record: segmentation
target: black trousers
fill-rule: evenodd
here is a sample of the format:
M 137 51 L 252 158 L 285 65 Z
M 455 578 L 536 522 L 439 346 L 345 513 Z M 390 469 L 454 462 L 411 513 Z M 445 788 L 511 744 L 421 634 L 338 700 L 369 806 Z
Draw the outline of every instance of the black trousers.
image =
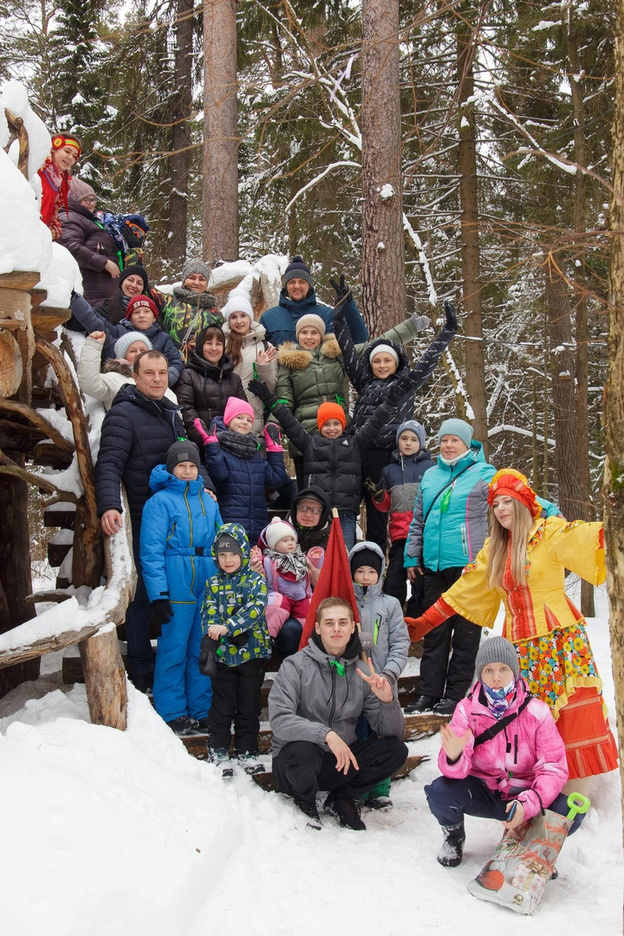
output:
M 384 593 L 398 599 L 404 607 L 408 590 L 407 571 L 403 564 L 404 550 L 406 539 L 394 541 L 390 547 L 388 564 L 384 584 Z M 406 616 L 417 617 L 428 608 L 424 603 L 424 577 L 418 574 L 415 582 L 409 584 L 409 595 L 405 609 Z
M 385 553 L 387 541 L 387 530 L 388 514 L 378 511 L 374 505 L 372 498 L 367 490 L 363 487 L 363 493 L 366 506 L 367 525 L 366 530 L 366 539 L 379 545 Z M 363 481 L 368 478 L 378 483 L 383 468 L 391 462 L 392 449 L 373 449 L 366 451 L 363 459 L 362 470 Z
M 209 746 L 216 750 L 228 750 L 230 746 L 232 721 L 234 722 L 235 754 L 240 755 L 248 753 L 256 754 L 258 750 L 259 717 L 261 709 L 261 688 L 263 684 L 267 660 L 262 659 L 254 659 L 232 667 L 217 662 L 217 673 L 212 679 L 212 698 L 211 707 L 208 713 L 208 724 Z
M 360 798 L 378 783 L 394 774 L 405 762 L 409 753 L 404 742 L 395 737 L 384 737 L 354 742 L 350 747 L 358 763 L 358 770 L 351 764 L 346 775 L 336 769 L 336 757 L 331 751 L 326 751 L 315 743 L 306 741 L 293 741 L 284 746 L 272 762 L 273 777 L 279 790 L 288 795 L 307 801 L 313 801 L 319 789 L 330 791 L 344 787 L 354 798 Z
M 428 633 L 424 639 L 424 653 L 420 663 L 419 693 L 435 699 L 447 698 L 457 700 L 464 697 L 473 680 L 476 657 L 481 637 L 482 629 L 459 615 L 455 615 Z M 436 571 L 424 569 L 424 604 L 426 610 L 461 576 L 462 566 Z

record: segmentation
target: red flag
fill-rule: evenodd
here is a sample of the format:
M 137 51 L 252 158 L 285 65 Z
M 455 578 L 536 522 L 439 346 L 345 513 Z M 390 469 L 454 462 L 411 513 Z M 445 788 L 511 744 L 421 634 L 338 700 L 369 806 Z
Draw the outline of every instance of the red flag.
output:
M 359 616 L 353 588 L 349 561 L 339 518 L 334 516 L 331 527 L 324 559 L 320 574 L 314 590 L 299 645 L 299 649 L 303 649 L 308 643 L 316 621 L 318 604 L 325 598 L 330 597 L 338 597 L 347 601 L 353 609 L 355 623 L 359 622 Z

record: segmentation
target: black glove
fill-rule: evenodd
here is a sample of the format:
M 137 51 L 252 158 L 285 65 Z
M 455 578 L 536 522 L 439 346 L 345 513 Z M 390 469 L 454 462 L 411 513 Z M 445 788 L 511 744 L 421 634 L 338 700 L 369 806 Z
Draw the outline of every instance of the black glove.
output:
M 247 644 L 249 636 L 249 631 L 245 631 L 235 636 L 228 637 L 229 642 L 239 648 L 243 647 Z
M 376 500 L 380 500 L 384 493 L 383 488 L 380 488 L 379 483 L 374 481 L 370 478 L 365 478 L 364 483 L 364 488 L 368 491 L 372 498 Z M 360 633 L 360 638 L 362 636 Z
M 249 380 L 248 389 L 262 401 L 266 406 L 270 408 L 275 405 L 278 401 L 275 395 L 267 386 L 264 382 L 256 378 Z
M 212 638 L 207 634 L 202 637 L 200 645 L 199 662 L 199 669 L 202 674 L 211 678 L 217 674 L 216 651 L 219 645 L 220 641 Z
M 392 384 L 386 396 L 386 400 L 390 405 L 395 406 L 409 393 L 414 390 L 414 385 L 409 375 L 406 374 L 401 376 L 395 381 Z
M 458 324 L 456 311 L 453 305 L 450 301 L 446 300 L 443 304 L 446 318 L 446 327 L 455 331 L 458 329 Z
M 170 600 L 169 597 L 157 599 L 151 603 L 151 619 L 152 623 L 159 627 L 168 623 L 173 615 L 173 612 Z
M 345 313 L 344 308 L 346 304 L 351 297 L 351 288 L 346 286 L 344 274 L 341 274 L 339 284 L 332 278 L 328 281 L 336 293 L 336 304 L 334 308 L 333 315 L 333 319 L 343 319 Z

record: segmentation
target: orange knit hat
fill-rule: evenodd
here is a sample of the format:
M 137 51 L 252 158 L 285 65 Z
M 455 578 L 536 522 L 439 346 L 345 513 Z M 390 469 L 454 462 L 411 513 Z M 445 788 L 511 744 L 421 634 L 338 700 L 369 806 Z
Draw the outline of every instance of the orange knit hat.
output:
M 513 468 L 504 468 L 495 473 L 489 485 L 488 498 L 488 505 L 492 508 L 494 500 L 497 496 L 505 496 L 514 498 L 524 505 L 531 513 L 533 517 L 537 517 L 542 510 L 536 499 L 536 495 L 528 483 L 526 476 Z
M 339 404 L 331 402 L 324 402 L 319 408 L 317 414 L 317 423 L 319 431 L 321 430 L 325 422 L 331 419 L 338 419 L 341 423 L 343 432 L 346 426 L 346 419 L 344 411 Z

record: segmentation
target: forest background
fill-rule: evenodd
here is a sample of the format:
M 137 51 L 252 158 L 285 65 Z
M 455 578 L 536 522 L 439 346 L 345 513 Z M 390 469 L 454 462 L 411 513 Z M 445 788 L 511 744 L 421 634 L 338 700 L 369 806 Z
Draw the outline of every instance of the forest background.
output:
M 457 302 L 462 332 L 419 401 L 417 415 L 430 435 L 452 413 L 472 419 L 494 465 L 511 464 L 529 474 L 538 490 L 560 503 L 566 516 L 592 519 L 604 463 L 600 413 L 607 364 L 608 238 L 615 8 L 605 0 L 578 2 L 419 2 L 328 0 L 209 0 L 196 7 L 191 0 L 146 0 L 130 5 L 112 0 L 0 0 L 0 80 L 18 78 L 27 84 L 31 103 L 50 129 L 75 131 L 84 145 L 79 174 L 93 183 L 104 209 L 144 213 L 151 225 L 145 260 L 152 281 L 176 279 L 185 257 L 201 254 L 210 261 L 255 260 L 267 253 L 302 254 L 312 268 L 320 299 L 332 303 L 329 276 L 343 271 L 374 334 L 414 309 L 429 311 L 434 324 L 442 298 Z M 399 236 L 367 244 L 367 213 L 377 193 L 381 214 L 387 201 L 400 211 Z M 398 252 L 398 275 L 382 275 L 376 294 L 367 284 L 368 269 L 386 264 Z M 228 96 L 234 107 L 234 132 L 229 131 L 222 102 Z M 225 154 L 225 167 L 215 172 L 215 151 Z M 370 189 L 371 157 L 378 174 Z

